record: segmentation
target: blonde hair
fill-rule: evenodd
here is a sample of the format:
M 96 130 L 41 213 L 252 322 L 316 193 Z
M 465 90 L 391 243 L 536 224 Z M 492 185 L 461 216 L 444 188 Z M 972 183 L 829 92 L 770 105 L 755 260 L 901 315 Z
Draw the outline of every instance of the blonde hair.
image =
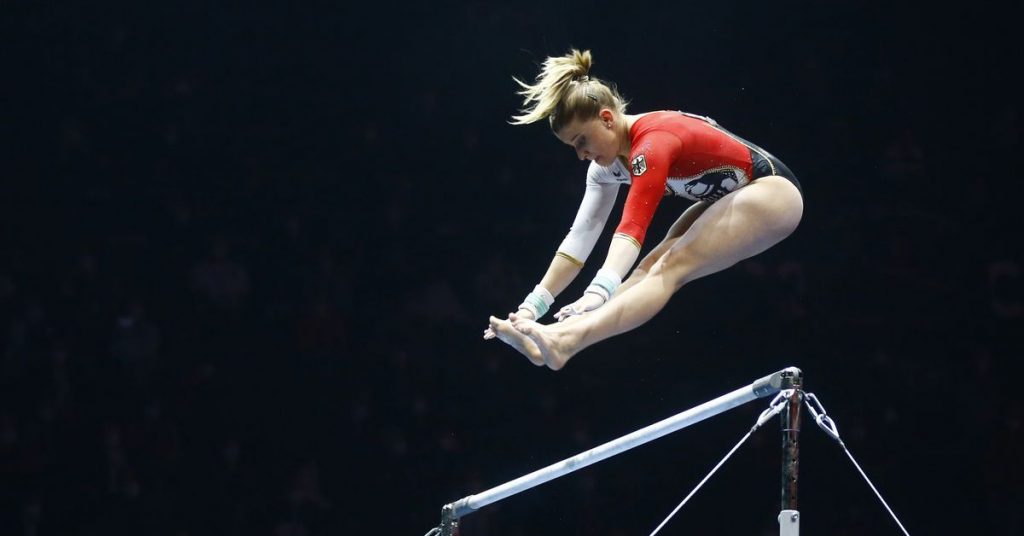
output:
M 621 114 L 625 113 L 627 103 L 613 86 L 608 85 L 588 74 L 592 65 L 592 56 L 589 50 L 581 51 L 572 49 L 567 55 L 559 57 L 548 57 L 544 62 L 535 84 L 527 84 L 516 78 L 512 77 L 522 88 L 517 94 L 524 96 L 524 107 L 519 115 L 513 116 L 510 123 L 516 125 L 530 124 L 548 118 L 553 131 L 557 132 L 575 120 L 588 120 L 597 116 L 602 108 L 609 108 Z

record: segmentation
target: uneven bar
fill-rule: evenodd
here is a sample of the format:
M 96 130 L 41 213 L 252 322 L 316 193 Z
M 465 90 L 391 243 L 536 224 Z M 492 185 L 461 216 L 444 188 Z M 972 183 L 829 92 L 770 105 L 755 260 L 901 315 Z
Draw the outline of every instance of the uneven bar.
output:
M 753 400 L 776 394 L 781 388 L 783 374 L 797 369 L 791 367 L 762 378 L 748 385 L 700 405 L 584 452 L 480 493 L 468 496 L 445 506 L 442 516 L 451 521 L 493 503 L 536 486 L 666 435 Z

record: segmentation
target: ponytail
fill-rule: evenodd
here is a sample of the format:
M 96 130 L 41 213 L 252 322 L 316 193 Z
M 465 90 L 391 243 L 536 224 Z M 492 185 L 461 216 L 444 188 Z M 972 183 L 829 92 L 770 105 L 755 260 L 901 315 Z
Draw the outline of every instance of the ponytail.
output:
M 517 93 L 525 98 L 520 114 L 512 117 L 511 124 L 518 125 L 531 124 L 548 117 L 552 130 L 557 132 L 576 119 L 587 120 L 597 116 L 601 108 L 609 108 L 625 114 L 626 103 L 616 90 L 589 76 L 592 60 L 591 51 L 572 49 L 569 54 L 559 57 L 547 57 L 534 84 L 527 84 L 517 78 L 513 78 L 521 88 Z

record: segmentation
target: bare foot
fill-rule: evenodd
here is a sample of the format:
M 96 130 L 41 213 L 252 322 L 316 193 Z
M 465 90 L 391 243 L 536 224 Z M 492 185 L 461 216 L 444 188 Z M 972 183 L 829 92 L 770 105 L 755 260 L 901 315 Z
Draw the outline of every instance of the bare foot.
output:
M 514 328 L 529 338 L 537 347 L 543 359 L 543 363 L 553 370 L 560 370 L 566 363 L 578 350 L 565 343 L 565 338 L 556 335 L 550 327 L 539 324 L 531 320 L 518 318 L 514 315 L 510 315 L 510 319 Z
M 567 325 L 578 321 L 583 319 L 587 315 L 593 311 L 589 311 L 580 314 L 571 316 L 557 322 L 561 325 Z
M 540 351 L 535 343 L 523 333 L 517 330 L 510 321 L 491 316 L 490 319 L 490 329 L 498 339 L 509 345 L 527 357 L 534 365 L 543 366 L 545 361 Z

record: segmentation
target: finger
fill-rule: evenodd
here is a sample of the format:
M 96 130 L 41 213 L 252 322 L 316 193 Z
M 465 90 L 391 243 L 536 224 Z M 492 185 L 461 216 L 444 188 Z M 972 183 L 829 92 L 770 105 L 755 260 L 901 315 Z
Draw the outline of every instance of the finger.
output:
M 580 314 L 572 304 L 563 308 L 556 317 L 559 322 L 563 321 L 571 317 Z

